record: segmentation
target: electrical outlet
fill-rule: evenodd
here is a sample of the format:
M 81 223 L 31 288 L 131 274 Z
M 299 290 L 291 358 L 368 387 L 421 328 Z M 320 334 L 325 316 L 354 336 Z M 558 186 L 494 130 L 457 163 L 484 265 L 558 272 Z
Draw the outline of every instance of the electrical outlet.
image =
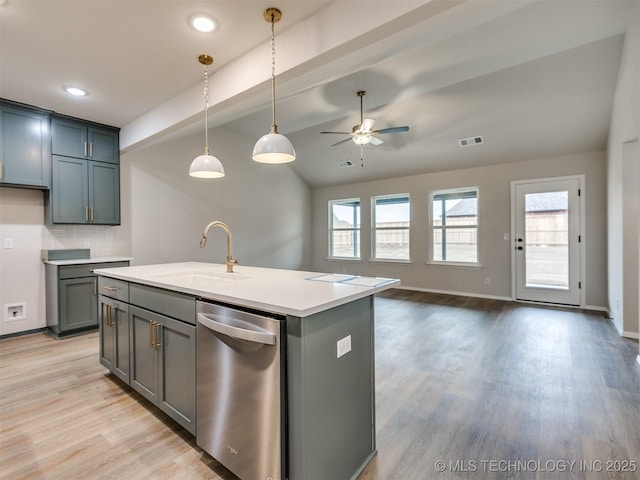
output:
M 18 303 L 16 304 L 5 304 L 5 321 L 26 320 L 26 303 Z
M 345 355 L 351 351 L 351 335 L 348 335 L 348 336 L 341 339 L 337 341 L 337 358 L 339 358 Z
M 489 286 L 491 283 L 491 279 L 489 277 L 485 277 L 484 280 L 484 285 L 485 285 Z

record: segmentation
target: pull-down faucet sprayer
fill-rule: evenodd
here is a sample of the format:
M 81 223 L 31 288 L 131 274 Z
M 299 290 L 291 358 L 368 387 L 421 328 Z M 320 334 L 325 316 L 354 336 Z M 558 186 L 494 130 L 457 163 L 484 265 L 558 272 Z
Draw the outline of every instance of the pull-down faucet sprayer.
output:
M 227 247 L 226 268 L 227 273 L 233 273 L 233 266 L 239 263 L 233 258 L 232 247 L 232 234 L 230 228 L 224 223 L 220 221 L 213 221 L 206 226 L 203 233 L 200 243 L 200 247 L 204 248 L 206 244 L 208 234 L 210 229 L 214 227 L 219 227 L 223 229 L 226 233 L 227 237 Z

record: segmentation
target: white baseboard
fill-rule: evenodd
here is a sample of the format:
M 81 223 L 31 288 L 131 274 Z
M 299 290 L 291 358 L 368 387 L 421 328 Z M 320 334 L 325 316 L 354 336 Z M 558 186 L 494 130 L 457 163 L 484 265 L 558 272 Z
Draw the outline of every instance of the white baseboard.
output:
M 610 314 L 608 308 L 600 306 L 585 305 L 584 307 L 580 307 L 586 310 L 597 311 L 601 311 L 605 313 L 606 313 L 607 317 L 610 317 Z
M 469 297 L 489 299 L 498 300 L 509 301 L 513 300 L 509 297 L 488 295 L 455 291 L 442 290 L 428 289 L 418 287 L 400 286 L 395 288 L 412 291 L 417 291 L 429 293 L 433 293 L 451 295 Z
M 609 313 L 609 319 L 612 323 L 618 332 L 621 337 L 623 334 L 623 330 L 621 326 L 615 321 L 614 317 L 612 317 Z
M 640 337 L 638 333 L 636 332 L 631 332 L 623 331 L 621 334 L 621 336 L 627 338 L 636 340 L 640 340 Z

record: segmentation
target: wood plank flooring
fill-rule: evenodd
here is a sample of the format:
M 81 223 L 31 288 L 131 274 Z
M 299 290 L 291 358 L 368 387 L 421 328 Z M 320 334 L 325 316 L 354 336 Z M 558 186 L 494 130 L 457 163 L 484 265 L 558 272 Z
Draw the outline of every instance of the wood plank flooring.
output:
M 376 297 L 376 388 L 378 453 L 362 474 L 359 480 L 498 479 L 640 479 L 640 366 L 636 362 L 638 342 L 620 338 L 611 323 L 600 314 L 499 301 L 391 290 Z M 194 438 L 99 365 L 97 333 L 59 340 L 43 333 L 0 340 L 0 479 L 235 479 L 232 474 L 196 446 Z

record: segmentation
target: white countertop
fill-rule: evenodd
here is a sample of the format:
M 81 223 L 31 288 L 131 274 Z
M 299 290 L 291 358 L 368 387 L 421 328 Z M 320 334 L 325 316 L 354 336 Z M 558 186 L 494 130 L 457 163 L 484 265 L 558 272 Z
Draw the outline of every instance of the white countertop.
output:
M 42 259 L 44 263 L 54 265 L 77 265 L 82 264 L 101 263 L 118 262 L 127 261 L 131 261 L 134 257 L 110 256 L 104 257 L 96 257 L 80 259 L 51 260 Z
M 380 278 L 318 273 L 314 272 L 253 267 L 240 265 L 234 266 L 234 273 L 226 273 L 226 265 L 197 262 L 185 262 L 127 267 L 96 269 L 94 273 L 113 278 L 163 288 L 217 301 L 283 314 L 304 317 L 401 285 L 398 279 Z

